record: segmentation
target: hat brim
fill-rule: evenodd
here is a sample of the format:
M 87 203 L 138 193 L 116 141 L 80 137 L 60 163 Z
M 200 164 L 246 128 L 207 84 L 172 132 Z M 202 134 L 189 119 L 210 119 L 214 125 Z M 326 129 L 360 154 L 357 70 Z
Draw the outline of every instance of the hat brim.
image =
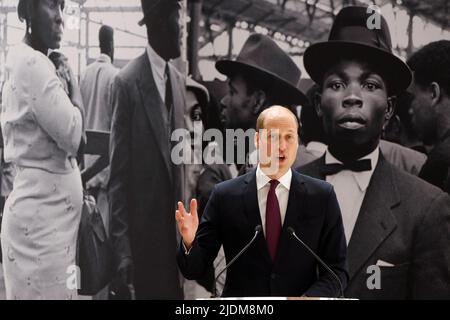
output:
M 393 94 L 398 94 L 407 89 L 411 82 L 412 76 L 410 69 L 402 60 L 393 54 L 374 47 L 356 42 L 340 41 L 330 41 L 313 44 L 304 52 L 304 65 L 306 70 L 310 76 L 316 83 L 321 84 L 325 73 L 339 61 L 348 57 L 355 57 L 374 65 L 376 68 L 381 70 L 389 85 L 389 92 Z
M 279 97 L 283 103 L 295 104 L 305 106 L 309 105 L 309 101 L 305 94 L 292 84 L 273 73 L 267 70 L 252 65 L 237 61 L 227 60 L 218 60 L 215 64 L 217 70 L 228 77 L 230 77 L 240 72 L 249 72 L 255 74 L 257 77 L 262 78 L 271 79 L 276 87 L 276 97 Z

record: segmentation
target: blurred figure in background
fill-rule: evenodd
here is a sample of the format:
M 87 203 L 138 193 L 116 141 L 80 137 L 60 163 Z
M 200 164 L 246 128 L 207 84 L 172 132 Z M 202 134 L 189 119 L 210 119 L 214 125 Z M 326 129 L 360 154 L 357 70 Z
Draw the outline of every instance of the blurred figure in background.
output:
M 12 191 L 6 201 L 1 231 L 4 273 L 7 299 L 77 299 L 77 289 L 67 287 L 68 268 L 75 265 L 76 243 L 82 208 L 82 186 L 80 173 L 75 158 L 83 143 L 83 113 L 81 95 L 76 79 L 66 61 L 58 53 L 53 61 L 48 58 L 49 50 L 59 48 L 62 37 L 64 0 L 42 1 L 20 0 L 18 4 L 19 19 L 26 22 L 26 33 L 22 43 L 9 51 L 6 64 L 6 82 L 4 86 L 1 125 L 5 148 L 5 161 L 13 163 L 17 170 Z M 64 84 L 58 76 L 65 79 Z M 56 67 L 51 61 L 58 62 Z
M 100 55 L 97 60 L 90 64 L 81 76 L 80 85 L 81 93 L 86 114 L 86 129 L 93 130 L 110 132 L 112 113 L 112 85 L 118 69 L 113 66 L 114 56 L 114 30 L 110 26 L 102 25 L 99 31 L 99 39 Z M 109 175 L 109 166 L 89 180 L 86 184 L 86 188 L 89 193 L 95 197 L 98 209 L 102 217 L 106 232 L 109 233 L 109 208 L 107 196 L 107 186 Z M 85 155 L 85 168 L 89 168 L 100 156 Z M 107 290 L 104 290 L 95 297 L 102 299 L 107 297 Z
M 407 63 L 414 72 L 413 82 L 408 91 L 412 97 L 411 107 L 413 123 L 424 144 L 432 146 L 428 158 L 419 175 L 420 177 L 445 191 L 450 194 L 450 41 L 446 40 L 442 40 L 428 44 L 411 56 Z
M 114 31 L 110 26 L 102 25 L 99 31 L 99 44 L 101 53 L 97 60 L 88 66 L 81 77 L 80 84 L 81 93 L 86 114 L 86 129 L 91 130 L 110 131 L 112 114 L 112 85 L 118 69 L 113 66 L 114 56 Z M 97 199 L 97 206 L 102 216 L 107 233 L 109 229 L 109 208 L 107 198 L 107 187 L 109 172 L 109 168 L 106 168 L 89 181 L 87 183 L 87 190 Z M 85 167 L 88 167 L 96 160 L 97 156 L 87 156 L 85 158 Z

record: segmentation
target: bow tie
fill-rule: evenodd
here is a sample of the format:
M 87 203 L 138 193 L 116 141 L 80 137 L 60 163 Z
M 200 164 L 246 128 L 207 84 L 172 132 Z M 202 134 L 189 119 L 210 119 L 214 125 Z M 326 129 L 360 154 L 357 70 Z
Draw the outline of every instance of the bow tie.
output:
M 321 167 L 321 173 L 326 176 L 333 175 L 338 173 L 341 171 L 345 170 L 349 170 L 355 172 L 357 172 L 370 171 L 372 168 L 370 159 L 363 159 L 365 160 L 360 160 L 349 162 L 343 163 L 345 164 L 334 163 L 330 164 L 326 164 Z

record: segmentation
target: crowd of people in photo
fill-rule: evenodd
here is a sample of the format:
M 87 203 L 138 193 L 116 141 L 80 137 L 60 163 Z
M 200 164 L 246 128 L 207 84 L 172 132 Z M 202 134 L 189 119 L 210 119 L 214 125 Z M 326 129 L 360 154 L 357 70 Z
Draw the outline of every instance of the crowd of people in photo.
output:
M 450 299 L 450 38 L 429 43 L 402 60 L 392 52 L 390 27 L 382 15 L 380 29 L 367 28 L 367 7 L 351 6 L 342 8 L 333 21 L 327 41 L 315 42 L 304 51 L 303 62 L 308 78 L 290 56 L 270 36 L 251 32 L 235 58 L 217 60 L 214 68 L 228 80 L 207 82 L 184 75 L 172 61 L 181 57 L 181 0 L 141 0 L 143 19 L 135 22 L 147 29 L 147 46 L 140 56 L 132 59 L 121 69 L 114 67 L 114 26 L 102 25 L 98 32 L 100 54 L 77 79 L 60 48 L 64 29 L 64 0 L 18 0 L 18 16 L 27 29 L 21 43 L 9 49 L 5 65 L 5 80 L 1 88 L 1 275 L 6 299 L 78 299 L 84 296 L 79 287 L 68 285 L 68 267 L 77 266 L 80 224 L 87 194 L 94 197 L 111 253 L 111 273 L 106 284 L 91 295 L 95 299 L 193 299 L 213 296 L 242 297 L 276 296 L 345 297 L 360 299 Z M 225 153 L 236 144 L 226 142 L 217 162 L 211 163 L 201 157 L 217 146 L 217 141 L 202 142 L 200 158 L 192 163 L 176 164 L 172 161 L 173 131 L 186 128 L 194 138 L 196 128 L 221 130 L 255 130 L 255 137 L 244 146 L 244 161 L 226 162 Z M 91 132 L 104 133 L 106 158 L 92 153 Z M 278 166 L 274 173 L 260 160 L 263 155 Z M 262 133 L 277 135 L 276 154 L 266 152 L 276 142 Z M 325 267 L 307 250 L 313 251 L 324 261 Z M 92 167 L 100 168 L 90 177 L 85 174 Z M 297 235 L 307 246 L 295 243 Z

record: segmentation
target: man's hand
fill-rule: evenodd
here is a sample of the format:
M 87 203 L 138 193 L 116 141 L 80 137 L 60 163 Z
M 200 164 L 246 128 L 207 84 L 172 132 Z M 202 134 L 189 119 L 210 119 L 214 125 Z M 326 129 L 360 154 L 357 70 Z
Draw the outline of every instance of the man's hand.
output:
M 182 202 L 178 202 L 178 209 L 175 216 L 180 234 L 181 234 L 184 244 L 188 250 L 192 247 L 192 244 L 195 238 L 196 233 L 199 223 L 197 211 L 197 201 L 193 198 L 190 203 L 190 213 L 186 212 L 186 211 Z
M 124 284 L 133 284 L 133 273 L 134 269 L 132 260 L 129 258 L 124 258 L 120 263 L 117 270 L 117 275 Z
M 131 299 L 131 294 L 129 291 L 130 286 L 133 287 L 133 274 L 134 270 L 133 263 L 131 258 L 123 258 L 118 267 L 115 275 L 110 285 L 110 291 L 109 295 L 111 300 L 127 300 Z

